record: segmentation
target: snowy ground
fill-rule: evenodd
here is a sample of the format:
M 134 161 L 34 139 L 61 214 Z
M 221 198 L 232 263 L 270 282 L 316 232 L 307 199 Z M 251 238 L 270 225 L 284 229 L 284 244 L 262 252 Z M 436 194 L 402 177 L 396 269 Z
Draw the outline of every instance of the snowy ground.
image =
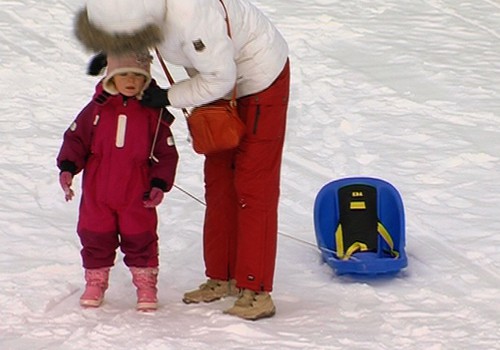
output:
M 496 0 L 294 0 L 254 1 L 275 21 L 290 43 L 293 85 L 283 169 L 279 248 L 274 297 L 278 312 L 274 318 L 249 323 L 220 313 L 234 301 L 226 300 L 206 305 L 183 305 L 182 293 L 202 282 L 201 228 L 204 206 L 178 189 L 174 189 L 160 208 L 161 238 L 160 309 L 154 314 L 138 314 L 134 309 L 135 297 L 129 274 L 120 259 L 113 271 L 105 305 L 98 310 L 83 310 L 77 305 L 83 282 L 75 228 L 78 202 L 65 203 L 57 182 L 56 156 L 64 130 L 89 97 L 97 80 L 84 74 L 88 56 L 72 36 L 72 17 L 84 0 L 0 0 L 0 237 L 0 349 L 4 349 L 340 349 L 466 349 L 483 350 L 500 349 L 500 225 L 499 212 L 500 130 L 500 3 Z M 314 236 L 312 209 L 316 194 L 325 183 L 342 177 L 363 175 L 386 179 L 400 190 L 406 208 L 408 268 L 395 277 L 371 280 L 337 276 L 321 261 Z M 177 186 L 198 198 L 203 198 L 201 170 L 202 158 L 194 153 L 186 141 L 186 128 L 179 112 L 174 130 L 181 157 Z M 154 66 L 158 81 L 165 82 L 158 66 Z

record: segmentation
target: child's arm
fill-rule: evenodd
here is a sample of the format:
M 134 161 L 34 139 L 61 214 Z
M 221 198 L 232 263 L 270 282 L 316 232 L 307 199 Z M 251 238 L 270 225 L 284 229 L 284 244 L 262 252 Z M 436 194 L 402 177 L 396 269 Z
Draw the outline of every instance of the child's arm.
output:
M 82 110 L 70 126 L 64 133 L 62 146 L 57 157 L 57 166 L 62 171 L 69 171 L 74 175 L 80 172 L 84 167 L 88 156 L 90 152 L 91 139 L 94 115 L 94 103 L 91 102 Z
M 59 180 L 60 185 L 64 192 L 66 201 L 72 200 L 74 193 L 71 187 L 73 176 L 80 172 L 84 168 L 86 160 L 90 150 L 94 104 L 90 102 L 79 114 L 75 120 L 65 132 L 62 145 L 57 158 L 57 165 L 60 171 Z
M 164 109 L 164 114 L 168 113 L 167 117 L 161 122 L 156 143 L 153 147 L 153 153 L 157 161 L 152 161 L 151 169 L 150 172 L 151 186 L 159 188 L 166 192 L 167 192 L 173 187 L 179 156 L 175 144 L 175 142 L 169 124 L 172 120 L 168 111 Z

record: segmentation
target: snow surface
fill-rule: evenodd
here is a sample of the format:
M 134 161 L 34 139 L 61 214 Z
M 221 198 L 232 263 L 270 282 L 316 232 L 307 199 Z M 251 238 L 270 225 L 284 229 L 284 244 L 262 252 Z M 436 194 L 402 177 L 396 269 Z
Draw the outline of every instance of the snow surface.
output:
M 181 112 L 173 128 L 181 156 L 177 185 L 160 207 L 161 265 L 159 292 L 161 307 L 154 315 L 135 312 L 135 292 L 121 256 L 112 272 L 110 288 L 103 308 L 82 311 L 77 302 L 83 285 L 78 242 L 75 232 L 78 200 L 66 204 L 57 182 L 56 155 L 65 129 L 90 97 L 97 79 L 84 75 L 88 57 L 71 33 L 74 14 L 84 0 L 1 0 L 0 15 L 0 264 L 0 349 L 311 349 L 500 349 L 500 225 L 499 212 L 500 130 L 500 4 L 498 0 L 260 0 L 254 2 L 273 19 L 288 40 L 291 49 L 292 81 L 287 140 L 283 166 L 279 245 L 274 294 L 277 311 L 276 317 L 252 322 L 221 314 L 235 299 L 200 305 L 184 305 L 181 296 L 204 280 L 201 246 L 201 230 L 204 206 L 190 196 L 203 200 L 202 159 L 191 150 Z M 408 268 L 393 278 L 367 279 L 338 276 L 322 262 L 316 244 L 312 217 L 314 198 L 321 187 L 332 180 L 349 176 L 374 176 L 391 182 L 401 192 L 406 211 Z M 166 87 L 166 82 L 156 62 L 154 75 Z

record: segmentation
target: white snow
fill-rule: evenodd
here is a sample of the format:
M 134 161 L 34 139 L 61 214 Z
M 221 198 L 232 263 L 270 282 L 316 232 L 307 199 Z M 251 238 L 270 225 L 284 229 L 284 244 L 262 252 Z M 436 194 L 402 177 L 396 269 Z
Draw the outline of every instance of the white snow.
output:
M 159 292 L 161 307 L 154 315 L 135 312 L 135 292 L 120 256 L 112 274 L 105 304 L 97 310 L 82 310 L 77 303 L 84 283 L 75 228 L 79 201 L 66 203 L 57 181 L 55 158 L 65 129 L 92 94 L 96 78 L 84 75 L 89 53 L 84 52 L 72 33 L 73 16 L 84 0 L 1 0 L 0 15 L 0 324 L 0 349 L 373 349 L 480 350 L 500 349 L 500 183 L 498 179 L 500 168 L 500 3 L 496 0 L 292 0 L 254 1 L 279 27 L 291 46 L 292 81 L 287 140 L 283 163 L 278 257 L 273 298 L 277 307 L 276 317 L 252 322 L 221 314 L 235 299 L 200 305 L 184 305 L 181 296 L 204 280 L 201 246 L 201 230 L 204 206 L 182 191 L 203 200 L 202 157 L 191 151 L 182 115 L 178 110 L 174 130 L 181 157 L 176 186 L 160 207 L 161 265 Z M 336 275 L 322 262 L 316 244 L 312 217 L 315 195 L 325 183 L 347 176 L 371 176 L 387 180 L 400 191 L 405 206 L 408 268 L 392 278 L 367 279 Z M 166 81 L 157 62 L 153 74 L 166 87 Z

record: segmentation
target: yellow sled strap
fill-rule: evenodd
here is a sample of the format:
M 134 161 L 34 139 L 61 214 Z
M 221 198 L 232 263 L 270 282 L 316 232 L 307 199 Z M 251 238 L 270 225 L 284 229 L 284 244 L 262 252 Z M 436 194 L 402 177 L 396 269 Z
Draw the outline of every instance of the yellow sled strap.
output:
M 356 242 L 352 244 L 347 250 L 344 257 L 342 257 L 342 260 L 348 260 L 352 255 L 354 253 L 359 250 L 360 251 L 364 251 L 368 250 L 368 248 L 366 244 L 360 242 Z
M 336 245 L 337 249 L 336 254 L 337 252 L 337 257 L 343 260 L 347 260 L 357 251 L 364 251 L 368 250 L 368 248 L 366 244 L 360 242 L 356 242 L 354 243 L 349 247 L 348 248 L 346 252 L 344 252 L 343 235 L 341 224 L 339 224 L 335 233 Z
M 343 233 L 341 224 L 339 224 L 337 228 L 335 233 L 336 247 L 337 248 L 336 253 L 338 258 L 343 260 L 347 260 L 357 251 L 365 251 L 368 249 L 366 244 L 359 242 L 355 242 L 349 247 L 348 247 L 346 252 L 345 250 L 343 242 Z M 394 248 L 394 244 L 392 238 L 387 230 L 382 223 L 378 222 L 377 229 L 379 233 L 390 248 L 391 255 L 395 258 L 399 258 L 399 254 Z
M 339 224 L 336 230 L 335 234 L 336 246 L 337 250 L 336 252 L 338 257 L 342 259 L 344 256 L 344 255 L 343 234 L 341 224 Z
M 390 252 L 393 257 L 397 258 L 399 257 L 399 253 L 395 250 L 394 249 L 394 244 L 392 238 L 387 230 L 383 225 L 382 223 L 378 222 L 377 228 L 378 232 L 389 246 L 390 248 Z

